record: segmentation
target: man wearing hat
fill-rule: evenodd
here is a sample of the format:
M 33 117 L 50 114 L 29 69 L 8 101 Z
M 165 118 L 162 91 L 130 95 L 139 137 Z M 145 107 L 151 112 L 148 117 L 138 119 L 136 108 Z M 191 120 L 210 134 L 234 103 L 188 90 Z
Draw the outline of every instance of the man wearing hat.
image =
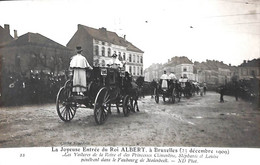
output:
M 73 86 L 77 86 L 75 87 L 73 87 L 72 92 L 76 92 L 79 94 L 84 94 L 82 93 L 86 91 L 87 84 L 86 75 L 86 68 L 93 69 L 90 65 L 85 57 L 81 55 L 82 51 L 83 51 L 80 46 L 76 46 L 77 52 L 78 53 L 71 58 L 70 67 L 73 71 Z

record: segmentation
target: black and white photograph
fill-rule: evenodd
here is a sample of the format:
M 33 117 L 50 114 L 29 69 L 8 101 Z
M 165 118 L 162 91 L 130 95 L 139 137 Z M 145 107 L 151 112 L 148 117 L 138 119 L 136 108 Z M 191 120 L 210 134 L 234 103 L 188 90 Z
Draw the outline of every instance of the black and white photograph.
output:
M 233 162 L 245 164 L 258 164 L 256 156 L 260 154 L 260 95 L 259 91 L 260 73 L 260 0 L 56 0 L 21 0 L 19 1 L 0 1 L 0 160 L 0 164 L 24 163 L 29 164 L 43 164 L 50 163 L 52 158 L 57 158 L 63 164 L 84 164 L 88 163 L 117 164 L 133 163 L 148 164 L 229 164 Z M 38 162 L 42 154 L 47 156 L 42 161 Z

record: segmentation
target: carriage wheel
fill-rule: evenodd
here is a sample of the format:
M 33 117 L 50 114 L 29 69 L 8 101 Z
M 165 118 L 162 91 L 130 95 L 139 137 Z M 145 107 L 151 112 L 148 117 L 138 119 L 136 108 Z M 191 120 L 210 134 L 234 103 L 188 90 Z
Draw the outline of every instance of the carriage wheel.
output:
M 106 89 L 108 88 L 102 87 L 97 94 L 96 99 L 95 97 L 94 111 L 94 115 L 96 123 L 100 125 L 104 123 L 106 120 L 108 116 L 110 108 L 110 95 L 108 90 Z
M 61 120 L 67 122 L 72 120 L 76 113 L 76 103 L 71 101 L 70 98 L 71 93 L 71 89 L 65 86 L 60 89 L 57 95 L 56 102 L 56 106 L 57 112 Z
M 124 97 L 123 104 L 123 112 L 125 117 L 129 116 L 130 111 L 133 109 L 131 103 L 130 97 L 127 95 Z
M 172 103 L 175 103 L 176 92 L 174 88 L 173 90 L 172 95 Z
M 154 91 L 155 95 L 155 102 L 158 103 L 159 103 L 159 96 L 157 87 Z

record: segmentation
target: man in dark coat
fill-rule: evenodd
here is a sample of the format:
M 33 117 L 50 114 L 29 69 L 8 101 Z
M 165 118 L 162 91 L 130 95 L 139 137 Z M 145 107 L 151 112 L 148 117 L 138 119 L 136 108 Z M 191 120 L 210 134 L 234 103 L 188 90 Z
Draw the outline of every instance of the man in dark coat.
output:
M 224 102 L 224 98 L 223 98 L 225 91 L 225 86 L 221 86 L 220 89 L 220 102 L 223 103 Z

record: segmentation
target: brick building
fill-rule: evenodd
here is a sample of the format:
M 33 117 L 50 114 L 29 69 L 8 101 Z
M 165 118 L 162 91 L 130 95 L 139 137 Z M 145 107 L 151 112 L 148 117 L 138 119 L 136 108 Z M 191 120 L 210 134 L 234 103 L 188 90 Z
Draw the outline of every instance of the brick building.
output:
M 91 65 L 96 66 L 106 66 L 111 63 L 112 55 L 116 54 L 120 60 L 125 63 L 125 70 L 131 73 L 134 77 L 143 76 L 143 54 L 144 52 L 126 40 L 125 35 L 124 38 L 120 37 L 114 32 L 108 31 L 104 28 L 97 29 L 85 26 L 79 24 L 77 30 L 73 36 L 68 43 L 66 47 L 73 49 L 77 46 L 81 46 L 83 50 L 83 54 L 87 59 Z
M 8 75 L 17 74 L 23 74 L 28 75 L 31 71 L 36 72 L 44 71 L 45 72 L 53 72 L 54 74 L 58 74 L 66 69 L 69 65 L 70 57 L 74 54 L 73 51 L 58 43 L 38 33 L 27 33 L 23 35 L 0 47 L 1 67 L 1 72 Z
M 7 23 L 6 25 L 5 23 L 4 28 L 1 26 L 0 27 L 0 46 L 6 45 L 8 43 L 13 40 L 15 39 L 10 35 L 10 27 Z

